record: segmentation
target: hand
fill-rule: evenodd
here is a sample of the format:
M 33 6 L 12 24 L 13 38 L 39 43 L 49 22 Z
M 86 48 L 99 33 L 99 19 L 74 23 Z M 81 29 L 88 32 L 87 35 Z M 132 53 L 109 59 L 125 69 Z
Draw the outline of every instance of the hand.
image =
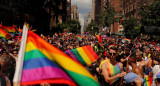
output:
M 119 74 L 119 77 L 124 77 L 126 74 L 126 72 L 123 72 Z
M 137 86 L 141 86 L 142 83 L 140 79 L 138 77 L 137 79 L 136 77 L 135 82 Z

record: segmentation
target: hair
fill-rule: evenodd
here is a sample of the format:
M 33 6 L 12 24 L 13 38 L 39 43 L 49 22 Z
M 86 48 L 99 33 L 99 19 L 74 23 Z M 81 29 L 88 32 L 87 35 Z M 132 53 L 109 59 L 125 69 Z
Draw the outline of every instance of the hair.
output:
M 118 49 L 115 47 L 111 47 L 109 50 L 111 49 L 116 51 L 117 53 Z

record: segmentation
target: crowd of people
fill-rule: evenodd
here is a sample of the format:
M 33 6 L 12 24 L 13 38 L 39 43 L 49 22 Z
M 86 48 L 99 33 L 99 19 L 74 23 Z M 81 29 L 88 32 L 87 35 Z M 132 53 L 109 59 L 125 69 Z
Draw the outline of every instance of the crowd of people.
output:
M 82 36 L 82 40 L 78 40 L 74 34 L 68 34 L 68 36 L 61 35 L 63 34 L 59 32 L 58 36 L 49 36 L 43 37 L 45 36 L 41 35 L 42 38 L 58 48 L 64 52 L 68 50 L 88 45 L 90 45 L 99 57 L 97 60 L 86 67 L 91 74 L 95 77 L 101 86 L 149 86 L 149 84 L 153 86 L 160 86 L 160 47 L 160 43 L 159 41 L 151 40 L 141 39 L 141 37 L 137 37 L 136 39 L 126 40 L 126 37 L 112 35 L 108 36 L 106 34 L 105 38 L 102 38 L 102 42 L 98 41 L 95 35 L 87 34 L 86 34 Z M 10 86 L 14 84 L 12 82 L 13 78 L 15 69 L 18 55 L 18 51 L 21 45 L 15 42 L 8 44 L 9 43 L 0 38 L 0 82 L 1 86 Z

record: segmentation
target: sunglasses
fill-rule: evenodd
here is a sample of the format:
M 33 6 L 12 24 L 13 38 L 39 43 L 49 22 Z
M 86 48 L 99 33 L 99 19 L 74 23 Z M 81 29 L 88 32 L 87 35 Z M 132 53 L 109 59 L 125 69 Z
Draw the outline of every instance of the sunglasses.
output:
M 117 54 L 115 53 L 109 53 L 110 56 L 114 55 L 113 56 Z

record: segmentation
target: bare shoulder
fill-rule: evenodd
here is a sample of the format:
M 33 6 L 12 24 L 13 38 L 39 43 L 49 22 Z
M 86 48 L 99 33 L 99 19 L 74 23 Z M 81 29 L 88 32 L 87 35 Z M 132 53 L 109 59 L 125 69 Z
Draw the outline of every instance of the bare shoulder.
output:
M 123 64 L 120 62 L 119 61 L 119 65 L 121 69 L 123 68 Z
M 106 62 L 102 64 L 102 69 L 107 67 L 107 63 Z

